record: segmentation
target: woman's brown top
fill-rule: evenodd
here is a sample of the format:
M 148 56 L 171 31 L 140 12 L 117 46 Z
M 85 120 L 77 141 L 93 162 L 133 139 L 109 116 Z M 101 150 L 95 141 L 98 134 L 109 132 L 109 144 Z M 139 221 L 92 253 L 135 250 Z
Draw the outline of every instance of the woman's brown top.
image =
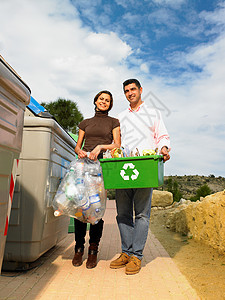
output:
M 119 120 L 115 118 L 108 116 L 108 112 L 106 112 L 96 111 L 95 116 L 91 118 L 83 120 L 79 125 L 79 128 L 85 132 L 84 140 L 85 139 L 83 150 L 90 152 L 98 145 L 102 145 L 111 144 L 113 140 L 113 137 L 112 130 L 119 126 L 120 126 Z

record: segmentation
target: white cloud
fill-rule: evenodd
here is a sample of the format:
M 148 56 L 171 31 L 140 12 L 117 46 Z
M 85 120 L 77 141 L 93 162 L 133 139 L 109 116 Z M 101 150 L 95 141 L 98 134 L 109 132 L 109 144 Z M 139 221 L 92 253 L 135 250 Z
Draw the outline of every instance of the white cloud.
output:
M 142 20 L 142 15 L 137 14 L 129 12 L 128 12 L 123 15 L 123 19 L 126 23 L 126 25 L 127 25 L 133 29 L 138 25 L 139 25 Z
M 148 73 L 149 71 L 149 69 L 146 63 L 142 63 L 140 67 L 140 70 L 144 72 L 144 73 Z
M 220 25 L 224 25 L 225 23 L 225 2 L 223 1 L 220 1 L 216 10 L 212 12 L 203 11 L 200 15 L 206 21 L 215 24 Z
M 115 0 L 115 2 L 119 5 L 120 5 L 125 8 L 127 8 L 129 5 L 128 1 L 124 0 Z M 131 0 L 130 3 L 131 4 L 135 3 L 134 2 L 134 0 Z
M 121 41 L 115 33 L 112 32 L 108 34 L 96 33 L 90 33 L 86 38 L 84 42 L 84 44 L 89 51 L 93 54 L 98 55 L 102 55 L 108 62 L 110 64 L 118 63 L 127 58 L 131 53 L 131 49 L 128 45 Z
M 171 27 L 174 26 L 175 21 L 176 19 L 176 15 L 174 14 L 172 10 L 165 8 L 160 8 L 152 12 L 148 15 L 148 19 L 150 23 L 155 24 L 160 24 L 158 25 L 166 24 L 166 25 Z
M 209 45 L 203 44 L 193 49 L 186 55 L 181 56 L 183 61 L 202 67 L 202 72 L 196 75 L 195 73 L 185 74 L 189 79 L 181 86 L 167 86 L 161 83 L 155 87 L 155 93 L 158 89 L 157 95 L 166 102 L 166 104 L 172 112 L 166 121 L 171 134 L 172 144 L 172 154 L 173 160 L 168 164 L 167 171 L 173 174 L 202 174 L 207 175 L 212 174 L 225 176 L 224 167 L 225 162 L 224 157 L 225 138 L 224 121 L 225 110 L 224 101 L 225 89 L 224 85 L 225 71 L 222 66 L 225 64 L 225 54 L 223 49 L 225 48 L 225 36 L 222 36 Z M 172 168 L 175 164 L 177 171 Z
M 115 33 L 104 34 L 100 33 L 95 33 L 86 28 L 82 27 L 75 8 L 68 0 L 58 1 L 49 0 L 47 1 L 22 1 L 12 0 L 3 4 L 0 13 L 0 25 L 2 29 L 0 48 L 1 54 L 15 69 L 31 88 L 33 97 L 40 102 L 43 101 L 53 101 L 60 97 L 69 98 L 78 102 L 78 104 L 84 115 L 89 115 L 93 113 L 92 100 L 95 94 L 102 89 L 113 89 L 117 95 L 120 94 L 115 87 L 116 83 L 121 84 L 120 78 L 125 76 L 127 68 L 124 64 L 124 60 L 130 55 L 131 49 L 126 43 L 121 41 Z M 5 26 L 8 22 L 8 15 L 10 15 L 10 26 Z
M 154 0 L 151 2 L 155 2 L 153 3 L 164 6 L 170 6 L 174 8 L 178 8 L 183 4 L 187 2 L 187 0 Z

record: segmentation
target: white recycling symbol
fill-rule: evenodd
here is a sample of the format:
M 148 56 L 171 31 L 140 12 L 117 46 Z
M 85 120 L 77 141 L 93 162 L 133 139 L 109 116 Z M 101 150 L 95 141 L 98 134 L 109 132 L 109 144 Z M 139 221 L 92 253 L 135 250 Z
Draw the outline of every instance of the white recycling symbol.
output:
M 120 174 L 124 181 L 125 180 L 130 180 L 130 177 L 131 177 L 132 180 L 136 180 L 138 177 L 139 173 L 137 169 L 133 169 L 135 168 L 135 165 L 131 163 L 125 163 L 123 166 L 121 172 L 120 170 Z M 126 171 L 124 171 L 128 169 L 129 168 L 133 170 L 133 173 L 129 178 L 129 175 L 126 175 Z

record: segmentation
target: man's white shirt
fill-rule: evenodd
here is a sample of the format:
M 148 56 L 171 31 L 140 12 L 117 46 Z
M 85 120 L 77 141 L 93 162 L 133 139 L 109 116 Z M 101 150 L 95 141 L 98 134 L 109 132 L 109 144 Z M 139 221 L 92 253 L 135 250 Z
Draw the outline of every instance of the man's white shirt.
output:
M 160 111 L 149 107 L 143 102 L 134 112 L 130 107 L 123 112 L 119 113 L 118 118 L 120 122 L 121 134 L 121 143 L 122 147 L 127 148 L 131 151 L 135 152 L 138 150 L 141 156 L 143 150 L 159 148 L 158 149 L 159 152 L 163 146 L 167 146 L 170 150 L 170 141 L 169 136 L 163 121 L 161 115 Z

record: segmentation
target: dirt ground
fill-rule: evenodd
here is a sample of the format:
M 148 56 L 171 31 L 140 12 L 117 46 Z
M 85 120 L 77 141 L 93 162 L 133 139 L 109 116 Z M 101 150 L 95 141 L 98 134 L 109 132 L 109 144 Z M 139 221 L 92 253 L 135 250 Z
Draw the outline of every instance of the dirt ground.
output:
M 166 216 L 164 210 L 152 209 L 150 221 L 150 229 L 164 247 L 183 274 L 184 274 L 191 285 L 196 291 L 201 299 L 207 300 L 209 299 L 218 300 L 225 299 L 225 255 L 218 254 L 218 251 L 213 248 L 182 235 L 171 231 L 170 229 L 166 228 Z

